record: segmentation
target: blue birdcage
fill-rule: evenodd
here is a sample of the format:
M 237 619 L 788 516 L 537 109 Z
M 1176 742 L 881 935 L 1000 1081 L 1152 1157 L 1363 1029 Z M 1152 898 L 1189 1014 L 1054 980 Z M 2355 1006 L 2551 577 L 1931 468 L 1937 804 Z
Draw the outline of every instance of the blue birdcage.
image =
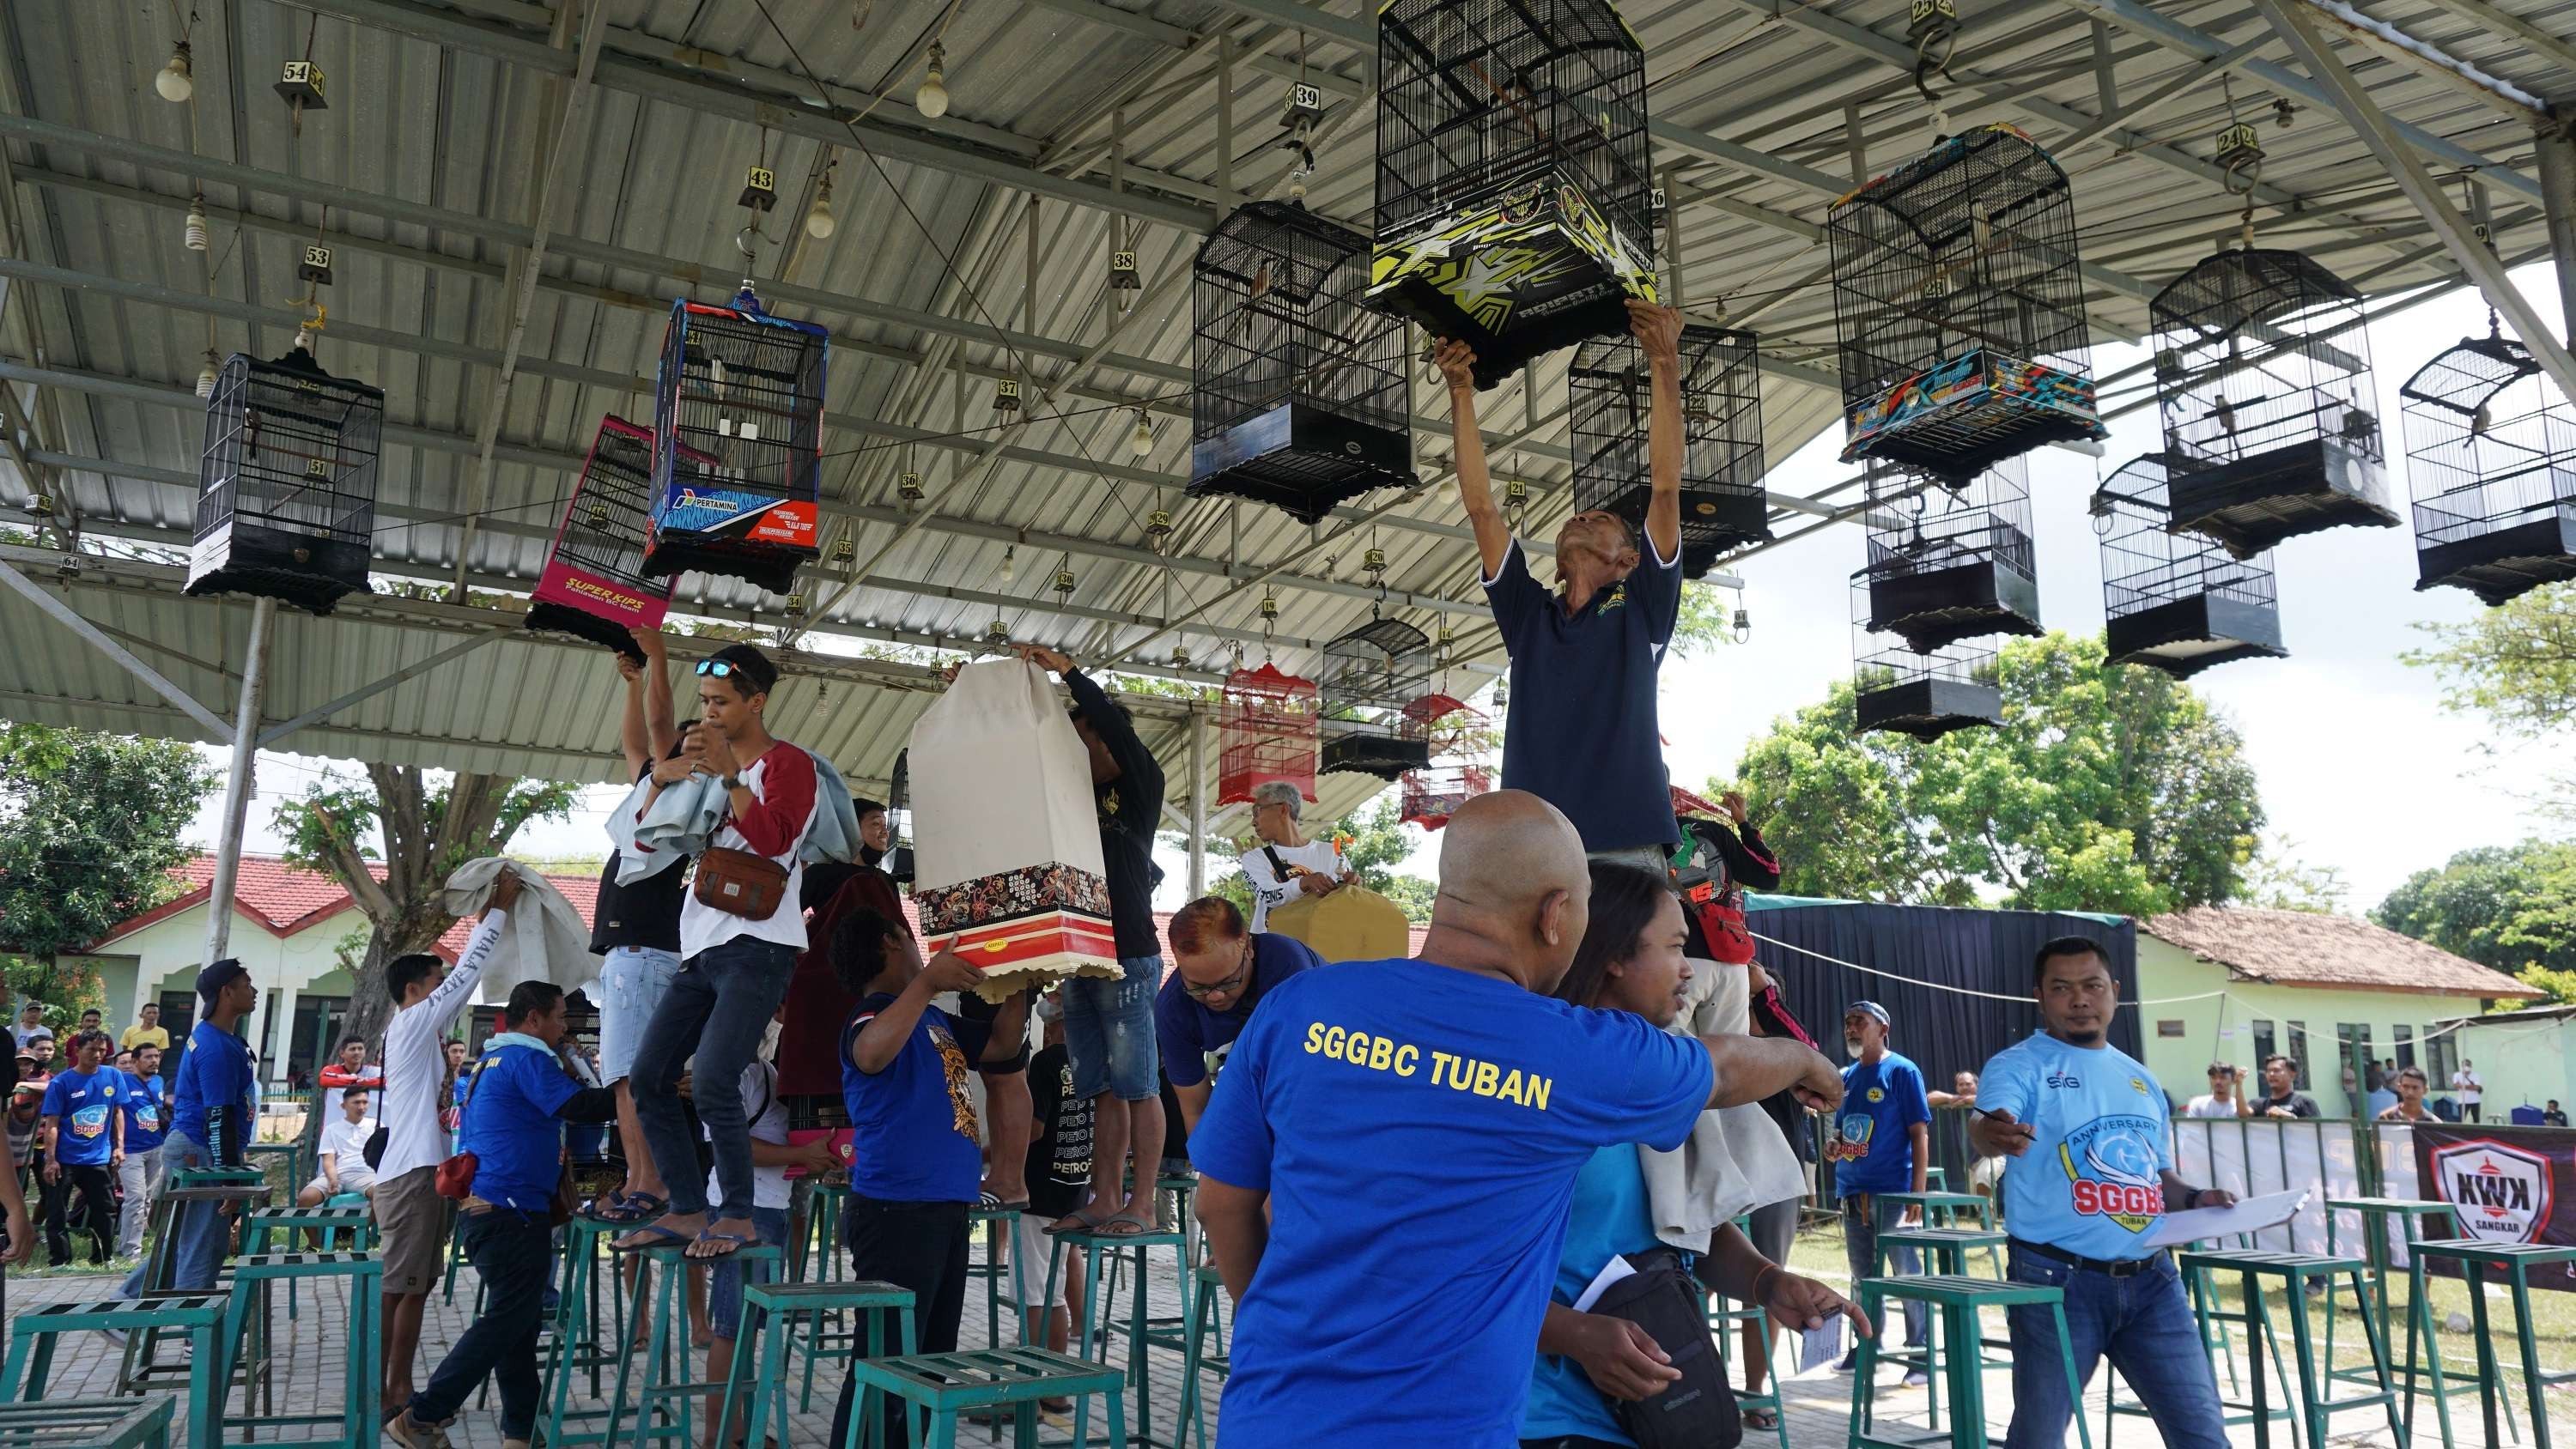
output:
M 821 443 L 829 332 L 818 325 L 773 317 L 747 285 L 725 306 L 677 301 L 667 331 L 656 391 L 653 505 L 642 568 L 647 577 L 665 577 L 692 570 L 741 577 L 772 593 L 788 592 L 796 567 L 816 557 Z

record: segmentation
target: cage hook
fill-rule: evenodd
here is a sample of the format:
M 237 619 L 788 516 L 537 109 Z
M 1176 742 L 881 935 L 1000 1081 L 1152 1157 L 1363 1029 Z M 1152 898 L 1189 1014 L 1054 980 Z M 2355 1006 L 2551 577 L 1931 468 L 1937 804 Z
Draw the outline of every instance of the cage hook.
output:
M 1937 74 L 1949 82 L 1949 66 L 1960 30 L 1955 0 L 1912 0 L 1908 36 L 1916 52 L 1912 80 L 1926 101 L 1938 106 L 1939 96 L 1928 86 L 1928 77 Z M 1946 132 L 1946 115 L 1935 109 L 1936 129 Z

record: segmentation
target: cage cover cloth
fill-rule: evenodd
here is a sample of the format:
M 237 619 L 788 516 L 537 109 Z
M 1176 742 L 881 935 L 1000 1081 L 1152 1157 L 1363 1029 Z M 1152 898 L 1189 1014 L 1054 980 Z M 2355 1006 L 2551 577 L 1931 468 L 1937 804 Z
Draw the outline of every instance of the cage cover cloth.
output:
M 1303 897 L 1273 908 L 1267 913 L 1266 930 L 1301 941 L 1328 963 L 1355 960 L 1383 960 L 1409 956 L 1410 928 L 1401 908 L 1384 896 L 1354 881 L 1322 897 Z
M 1121 979 L 1087 752 L 1043 670 L 1013 658 L 968 664 L 912 729 L 909 751 L 915 842 L 915 904 L 926 953 L 950 949 L 984 974 L 977 993 L 997 1003 L 1020 989 L 1078 975 Z
M 665 618 L 674 584 L 672 576 L 653 578 L 643 573 L 643 553 L 650 512 L 654 432 L 617 417 L 605 416 L 538 580 L 525 621 L 528 629 L 566 634 L 616 650 L 642 662 L 642 651 L 629 630 L 658 628 Z

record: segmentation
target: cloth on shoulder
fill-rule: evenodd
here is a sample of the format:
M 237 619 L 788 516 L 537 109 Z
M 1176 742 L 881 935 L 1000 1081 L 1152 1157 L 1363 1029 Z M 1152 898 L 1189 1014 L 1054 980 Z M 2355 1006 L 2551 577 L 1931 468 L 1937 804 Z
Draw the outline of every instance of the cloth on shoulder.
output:
M 596 974 L 595 959 L 589 952 L 590 929 L 574 906 L 536 869 L 504 857 L 492 856 L 466 862 L 450 875 L 442 888 L 441 907 L 459 917 L 479 914 L 488 902 L 504 869 L 519 877 L 522 889 L 484 968 L 481 984 L 495 998 L 506 997 L 508 990 L 523 981 L 544 980 L 570 991 L 580 987 Z
M 1676 1151 L 1660 1151 L 1641 1145 L 1637 1149 L 1658 1240 L 1686 1251 L 1706 1253 L 1716 1230 L 1745 1212 L 1804 1195 L 1804 1176 L 1796 1154 L 1771 1116 L 1757 1103 L 1703 1111 L 1688 1140 Z M 1671 1028 L 1677 1036 L 1744 1035 L 1750 1032 L 1750 968 L 1691 958 L 1684 1010 Z
M 618 856 L 618 884 L 629 885 L 702 853 L 724 819 L 728 806 L 727 793 L 716 776 L 692 775 L 653 794 L 654 785 L 648 773 L 609 816 L 606 829 Z M 850 789 L 830 761 L 809 750 L 816 774 L 816 812 L 797 852 L 805 863 L 854 861 L 860 849 L 858 816 Z

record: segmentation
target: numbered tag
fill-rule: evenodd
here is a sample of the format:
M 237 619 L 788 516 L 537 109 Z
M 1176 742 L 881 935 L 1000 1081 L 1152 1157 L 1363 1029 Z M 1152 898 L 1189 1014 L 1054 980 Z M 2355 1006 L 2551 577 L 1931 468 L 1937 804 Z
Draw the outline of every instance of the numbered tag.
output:
M 755 165 L 747 168 L 745 186 L 738 200 L 739 205 L 765 212 L 773 208 L 776 200 L 774 171 L 770 168 Z
M 300 279 L 308 280 L 320 285 L 332 284 L 333 249 L 326 244 L 308 243 L 303 246 L 297 274 Z
M 284 63 L 280 80 L 274 88 L 282 97 L 307 109 L 327 109 L 325 102 L 326 77 L 322 68 L 307 60 L 291 60 Z
M 307 459 L 305 471 L 309 477 L 328 478 L 332 471 L 328 462 L 320 458 Z

